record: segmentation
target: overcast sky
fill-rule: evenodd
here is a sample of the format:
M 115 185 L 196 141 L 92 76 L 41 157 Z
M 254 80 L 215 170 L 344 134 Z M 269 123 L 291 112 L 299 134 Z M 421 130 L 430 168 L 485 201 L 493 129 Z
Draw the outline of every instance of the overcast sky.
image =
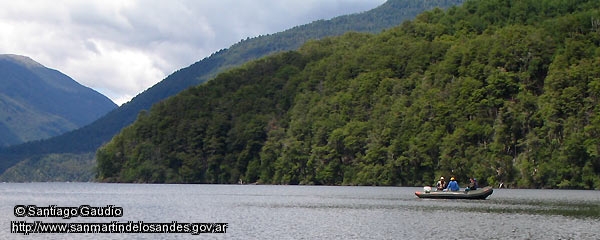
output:
M 384 0 L 176 0 L 28 0 L 0 0 L 0 53 L 25 55 L 46 66 L 63 72 L 82 84 L 102 93 L 120 105 L 128 101 L 139 93 L 157 83 L 176 70 L 186 67 L 221 49 L 227 48 L 245 38 L 274 33 L 321 19 L 330 19 L 336 16 L 366 11 L 382 4 Z

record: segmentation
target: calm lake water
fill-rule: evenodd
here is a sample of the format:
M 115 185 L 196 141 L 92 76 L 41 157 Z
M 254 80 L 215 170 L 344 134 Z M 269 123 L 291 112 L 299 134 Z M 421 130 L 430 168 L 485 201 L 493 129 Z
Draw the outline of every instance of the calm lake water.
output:
M 493 194 L 486 200 L 429 200 L 416 198 L 414 193 L 422 188 L 388 187 L 279 186 L 261 185 L 161 185 L 139 184 L 69 183 L 0 183 L 0 202 L 1 214 L 0 239 L 600 239 L 600 191 L 554 190 L 525 190 L 495 189 Z M 139 222 L 180 223 L 228 223 L 227 232 L 192 235 L 187 233 L 137 234 L 97 233 L 93 234 L 73 233 L 34 233 L 27 235 L 10 232 L 11 221 L 81 223 Z M 74 207 L 85 205 L 96 207 L 114 206 L 123 208 L 123 217 L 95 218 L 76 217 L 69 219 L 42 217 L 15 217 L 15 205 Z

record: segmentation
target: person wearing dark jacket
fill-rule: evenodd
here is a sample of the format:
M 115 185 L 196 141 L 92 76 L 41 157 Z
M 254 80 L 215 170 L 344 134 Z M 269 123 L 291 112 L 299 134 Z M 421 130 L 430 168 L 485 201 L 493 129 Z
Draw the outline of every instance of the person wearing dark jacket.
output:
M 465 190 L 466 191 L 476 190 L 478 187 L 477 180 L 474 178 L 470 178 L 469 180 L 470 182 L 468 186 Z

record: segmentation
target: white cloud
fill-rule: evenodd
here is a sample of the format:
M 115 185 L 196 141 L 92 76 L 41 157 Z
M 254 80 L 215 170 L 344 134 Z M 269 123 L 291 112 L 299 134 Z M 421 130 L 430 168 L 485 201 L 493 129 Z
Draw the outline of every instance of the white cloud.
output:
M 179 0 L 175 1 L 153 0 L 124 1 L 116 0 L 57 0 L 53 1 L 39 0 L 26 1 L 0 0 L 0 53 L 10 53 L 28 56 L 48 67 L 56 69 L 70 76 L 79 82 L 104 94 L 120 105 L 165 78 L 169 74 L 248 37 L 274 33 L 302 24 L 346 14 L 364 11 L 382 4 L 384 0 L 242 0 Z
M 108 97 L 112 99 L 120 99 L 130 100 L 122 97 L 125 95 L 131 97 L 156 83 L 156 79 L 160 79 L 164 78 L 164 71 L 154 64 L 162 58 L 147 52 L 125 46 L 120 46 L 112 42 L 108 42 L 100 39 L 90 39 L 87 44 L 93 47 L 94 51 L 86 51 L 84 55 L 79 58 L 71 58 L 66 61 L 64 72 L 79 72 L 86 73 L 86 78 L 79 81 L 83 84 L 104 93 Z

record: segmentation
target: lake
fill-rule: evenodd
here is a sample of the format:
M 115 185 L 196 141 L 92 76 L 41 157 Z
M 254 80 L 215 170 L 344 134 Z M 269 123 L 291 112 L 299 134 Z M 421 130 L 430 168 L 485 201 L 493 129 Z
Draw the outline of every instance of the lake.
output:
M 564 190 L 532 190 L 498 189 L 486 200 L 436 200 L 415 198 L 414 192 L 423 188 L 396 187 L 308 186 L 250 185 L 190 185 L 79 183 L 0 183 L 0 203 L 1 213 L 0 239 L 600 239 L 600 191 Z M 11 221 L 54 223 L 109 223 L 116 221 L 126 226 L 128 222 L 161 223 L 227 223 L 226 233 L 202 233 L 198 235 L 187 233 L 33 233 L 26 235 L 11 232 Z M 72 217 L 68 219 L 57 217 L 15 217 L 18 204 L 32 213 L 45 208 L 47 214 L 52 205 L 56 205 L 53 212 L 87 205 L 95 209 L 122 209 L 121 217 Z M 206 229 L 207 225 L 197 224 L 198 229 Z

